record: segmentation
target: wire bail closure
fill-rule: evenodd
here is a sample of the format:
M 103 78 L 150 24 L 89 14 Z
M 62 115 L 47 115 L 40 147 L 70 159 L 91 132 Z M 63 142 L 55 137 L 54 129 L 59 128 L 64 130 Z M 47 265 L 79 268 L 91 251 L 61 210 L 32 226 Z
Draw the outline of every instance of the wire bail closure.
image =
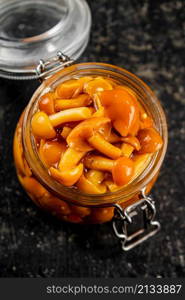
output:
M 28 69 L 26 73 L 25 71 L 22 76 L 17 72 L 7 72 L 3 67 L 2 69 L 0 65 L 0 77 L 9 79 L 18 80 L 40 80 L 41 82 L 45 79 L 49 78 L 51 76 L 56 72 L 65 67 L 67 67 L 73 64 L 74 60 L 69 57 L 61 52 L 62 51 L 59 51 L 56 56 L 52 57 L 45 61 L 46 60 L 41 59 L 35 69 L 31 70 Z
M 40 60 L 38 65 L 36 68 L 36 70 L 37 78 L 41 80 L 49 78 L 51 76 L 62 68 L 70 66 L 70 65 L 75 61 L 60 51 L 57 54 L 57 56 L 52 57 L 45 61 L 42 59 Z
M 141 191 L 141 199 L 135 203 L 123 209 L 119 204 L 115 204 L 115 215 L 112 224 L 115 235 L 121 240 L 122 250 L 127 251 L 135 247 L 154 235 L 159 231 L 161 227 L 159 222 L 154 220 L 156 215 L 156 209 L 154 201 L 149 197 L 145 195 L 145 189 Z M 134 219 L 139 217 L 141 222 L 135 222 Z M 143 224 L 138 230 L 138 223 Z

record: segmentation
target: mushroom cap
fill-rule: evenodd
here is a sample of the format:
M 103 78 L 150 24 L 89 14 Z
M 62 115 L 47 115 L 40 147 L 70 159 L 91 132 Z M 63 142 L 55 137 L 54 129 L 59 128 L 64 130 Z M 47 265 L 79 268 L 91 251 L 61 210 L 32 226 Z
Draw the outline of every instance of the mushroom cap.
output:
M 56 133 L 53 127 L 47 114 L 43 112 L 39 111 L 40 112 L 36 112 L 32 118 L 31 124 L 33 133 L 36 136 L 40 138 L 46 139 L 50 139 L 55 137 L 56 135 Z
M 136 134 L 139 128 L 139 108 L 136 99 L 126 90 L 118 88 L 113 89 L 115 90 L 107 90 L 100 93 L 99 98 L 101 102 L 102 105 L 104 106 L 106 115 L 110 118 L 113 123 L 114 128 L 122 135 L 120 136 L 134 135 Z

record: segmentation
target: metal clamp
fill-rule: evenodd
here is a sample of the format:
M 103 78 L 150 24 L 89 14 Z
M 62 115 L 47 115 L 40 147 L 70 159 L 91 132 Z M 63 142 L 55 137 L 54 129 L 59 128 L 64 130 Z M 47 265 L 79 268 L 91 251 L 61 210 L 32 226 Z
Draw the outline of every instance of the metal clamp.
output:
M 154 235 L 160 230 L 160 224 L 158 221 L 154 221 L 156 213 L 156 209 L 154 201 L 149 197 L 145 195 L 145 191 L 143 189 L 141 192 L 141 199 L 135 203 L 129 206 L 124 209 L 119 205 L 115 203 L 115 216 L 112 223 L 114 232 L 117 237 L 121 240 L 122 248 L 124 251 L 128 251 Z M 137 223 L 136 221 L 137 218 Z
M 74 61 L 60 51 L 57 54 L 57 56 L 52 57 L 45 61 L 41 59 L 36 69 L 37 78 L 38 78 L 42 80 L 47 78 L 54 74 L 56 72 L 60 70 L 60 69 L 71 65 Z

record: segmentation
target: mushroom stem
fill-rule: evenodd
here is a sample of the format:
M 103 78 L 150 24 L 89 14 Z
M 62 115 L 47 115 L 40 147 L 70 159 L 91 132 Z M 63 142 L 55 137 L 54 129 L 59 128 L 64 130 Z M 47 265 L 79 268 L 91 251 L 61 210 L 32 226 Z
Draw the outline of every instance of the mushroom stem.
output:
M 64 123 L 76 121 L 81 121 L 90 118 L 92 113 L 90 109 L 86 107 L 80 107 L 78 108 L 73 108 L 65 110 L 49 116 L 50 121 L 53 127 L 59 126 L 60 125 Z
M 89 138 L 88 140 L 89 144 L 93 146 L 96 149 L 102 153 L 113 159 L 116 159 L 120 157 L 121 155 L 121 150 L 105 140 L 100 134 L 96 133 L 96 134 Z
M 132 145 L 125 143 L 124 142 L 121 146 L 122 155 L 129 158 L 134 150 L 134 147 Z
M 71 169 L 63 171 L 57 169 L 53 167 L 52 167 L 49 169 L 51 176 L 57 180 L 59 182 L 66 186 L 71 186 L 75 184 L 79 179 L 83 172 L 83 165 L 81 162 L 79 165 Z
M 75 98 L 71 99 L 56 99 L 55 102 L 55 109 L 58 111 L 66 109 L 68 109 L 82 107 L 89 105 L 92 101 L 89 96 L 90 95 L 84 94 L 82 94 Z
M 105 193 L 107 189 L 105 184 L 95 184 L 89 180 L 82 174 L 82 175 L 77 183 L 77 187 L 82 191 L 86 193 L 93 194 L 100 194 Z
M 61 157 L 58 167 L 61 171 L 68 170 L 72 169 L 73 168 L 79 163 L 82 158 L 86 153 L 87 152 L 78 151 L 74 149 L 69 147 Z
M 115 161 L 101 156 L 91 155 L 87 155 L 89 156 L 85 157 L 84 162 L 85 167 L 89 168 L 90 169 L 98 170 L 103 171 L 107 171 L 111 172 L 114 165 Z

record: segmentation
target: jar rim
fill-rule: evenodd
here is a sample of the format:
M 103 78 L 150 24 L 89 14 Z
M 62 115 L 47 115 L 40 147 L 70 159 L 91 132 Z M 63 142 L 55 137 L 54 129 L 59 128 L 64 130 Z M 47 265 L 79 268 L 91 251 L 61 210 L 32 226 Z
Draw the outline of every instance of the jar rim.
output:
M 135 75 L 124 69 L 110 64 L 95 62 L 88 63 L 82 63 L 73 65 L 58 72 L 43 82 L 33 95 L 25 111 L 23 122 L 23 145 L 26 158 L 34 174 L 39 181 L 40 182 L 60 198 L 77 205 L 86 206 L 109 206 L 119 202 L 123 202 L 125 199 L 129 199 L 144 188 L 158 172 L 163 162 L 167 147 L 167 141 L 168 137 L 166 120 L 164 112 L 158 99 L 149 87 L 139 78 Z M 114 192 L 110 192 L 103 194 L 89 194 L 76 190 L 73 188 L 66 187 L 57 182 L 52 179 L 47 170 L 41 162 L 34 144 L 34 140 L 31 131 L 31 118 L 36 109 L 40 96 L 44 91 L 46 92 L 49 86 L 55 83 L 60 78 L 64 79 L 67 75 L 69 79 L 72 74 L 83 72 L 83 71 L 91 73 L 96 70 L 102 71 L 109 74 L 116 74 L 120 76 L 125 76 L 145 92 L 145 96 L 151 107 L 155 110 L 158 120 L 157 128 L 163 139 L 163 146 L 159 151 L 152 155 L 150 162 L 147 166 L 131 183 L 119 190 Z M 34 159 L 37 161 L 37 167 L 35 167 Z

